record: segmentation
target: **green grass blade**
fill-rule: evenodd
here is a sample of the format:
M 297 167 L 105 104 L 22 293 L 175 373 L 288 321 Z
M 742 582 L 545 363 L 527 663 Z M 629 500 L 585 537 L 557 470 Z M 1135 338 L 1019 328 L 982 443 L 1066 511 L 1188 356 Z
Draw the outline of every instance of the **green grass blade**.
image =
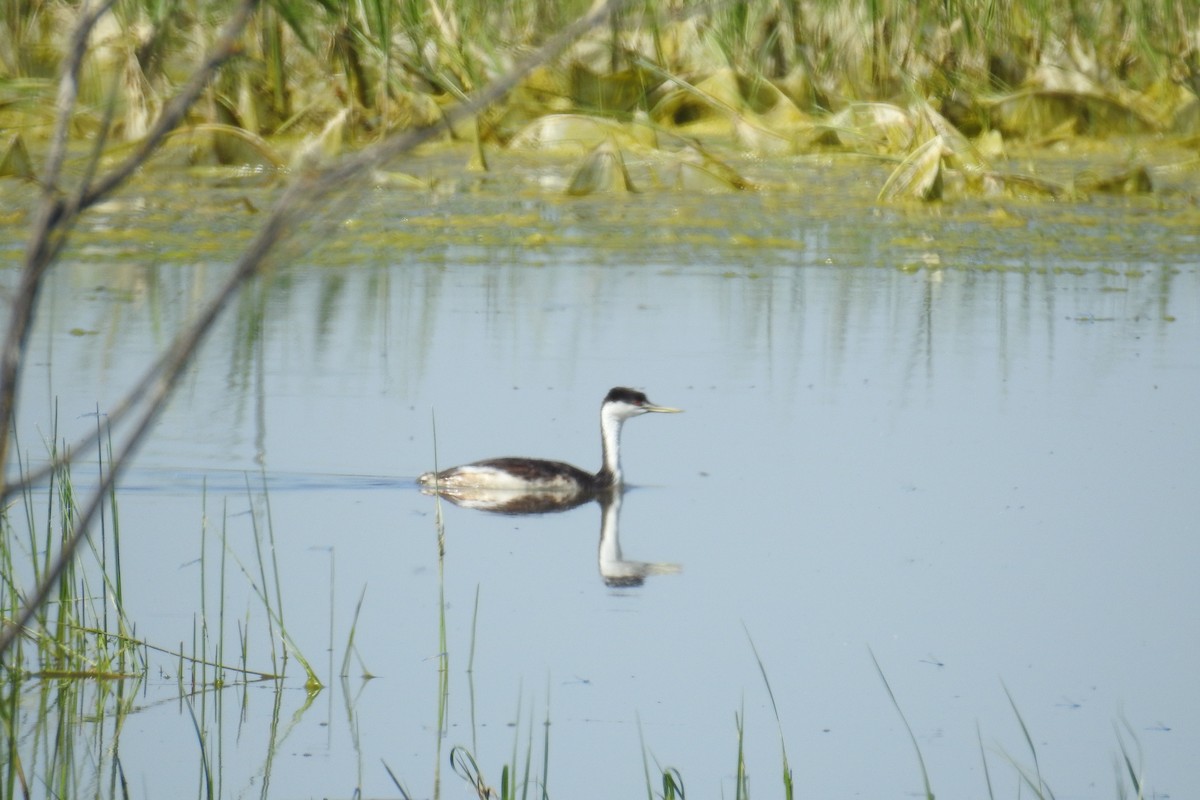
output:
M 644 736 L 640 719 L 640 715 L 635 712 L 635 718 L 639 739 L 639 745 L 641 750 L 647 795 L 647 800 L 654 800 L 654 794 L 653 787 L 650 776 L 649 762 L 645 745 Z
M 542 800 L 549 800 L 548 795 L 548 776 L 550 741 L 550 729 L 551 725 L 550 714 L 550 700 L 549 675 L 547 678 L 547 705 L 544 724 L 543 751 L 542 778 L 541 777 L 542 796 Z
M 772 707 L 779 733 L 782 761 L 782 779 L 786 800 L 793 800 L 794 794 L 793 774 L 790 766 L 785 743 L 781 719 L 774 694 L 762 660 L 747 627 L 743 621 L 743 627 L 761 673 Z
M 190 695 L 184 694 L 183 698 L 189 713 L 197 737 L 202 771 L 204 795 L 207 800 L 214 800 L 214 781 L 211 767 L 208 756 L 204 732 L 196 715 L 194 706 Z
M 932 791 L 927 769 L 916 737 L 878 661 L 873 652 L 869 650 L 872 660 L 889 696 L 907 731 L 917 756 L 923 782 L 926 800 L 934 800 L 934 795 Z
M 391 768 L 386 762 L 381 760 L 384 768 L 396 788 L 400 793 L 402 800 L 411 800 L 411 796 L 404 786 L 400 782 Z
M 1022 774 L 1026 781 L 1039 798 L 1049 798 L 1053 800 L 1054 795 L 1042 777 L 1036 748 L 1028 728 L 1016 705 L 1013 697 L 1007 686 L 1003 686 L 1004 690 L 1019 724 L 1024 738 L 1032 757 L 1036 779 L 1036 783 L 1029 778 L 1023 771 Z
M 348 676 L 351 654 L 359 655 L 355 644 L 355 634 L 367 587 L 364 584 L 356 605 L 340 670 L 340 677 Z M 359 661 L 363 678 L 373 677 L 359 656 Z
M 744 748 L 744 700 L 741 713 L 735 713 L 735 723 L 737 731 L 737 757 L 735 785 L 735 800 L 748 800 L 748 784 Z
M 1142 755 L 1140 743 L 1132 727 L 1123 717 L 1121 721 L 1122 725 L 1132 738 L 1137 749 L 1137 760 L 1138 766 L 1135 767 L 1134 762 L 1130 754 L 1120 727 L 1115 728 L 1121 755 L 1121 759 L 1130 782 L 1136 793 L 1136 799 L 1141 800 L 1144 794 L 1144 783 L 1142 775 Z M 1118 777 L 1118 796 L 1124 797 L 1124 789 L 1123 784 Z
M 981 731 L 977 722 L 976 728 L 977 737 L 983 769 L 989 800 L 995 800 L 993 788 L 990 776 L 990 772 L 985 751 L 983 745 Z
M 675 767 L 669 767 L 662 771 L 663 796 L 663 800 L 685 800 L 685 794 L 683 780 L 680 772 Z

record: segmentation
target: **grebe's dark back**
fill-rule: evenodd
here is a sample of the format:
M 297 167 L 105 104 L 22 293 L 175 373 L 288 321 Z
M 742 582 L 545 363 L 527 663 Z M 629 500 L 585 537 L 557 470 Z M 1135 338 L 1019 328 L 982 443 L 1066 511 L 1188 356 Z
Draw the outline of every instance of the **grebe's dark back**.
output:
M 650 412 L 678 413 L 681 409 L 652 405 L 643 392 L 617 386 L 609 392 L 601 405 L 602 467 L 595 475 L 564 462 L 516 457 L 490 459 L 421 475 L 417 481 L 423 487 L 437 491 L 452 491 L 458 489 L 480 489 L 514 491 L 543 491 L 567 493 L 590 493 L 621 485 L 623 480 L 619 451 L 621 427 L 626 419 Z

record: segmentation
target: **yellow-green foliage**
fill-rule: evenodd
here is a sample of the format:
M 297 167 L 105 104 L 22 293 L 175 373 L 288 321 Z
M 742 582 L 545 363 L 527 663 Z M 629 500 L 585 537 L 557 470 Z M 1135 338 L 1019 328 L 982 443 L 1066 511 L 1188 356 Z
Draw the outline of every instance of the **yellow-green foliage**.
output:
M 723 2 L 630 0 L 609 24 L 576 43 L 558 62 L 540 70 L 479 126 L 482 139 L 505 141 L 529 122 L 548 113 L 581 112 L 628 118 L 635 110 L 658 110 L 656 125 L 686 125 L 715 110 L 740 114 L 732 121 L 764 151 L 793 152 L 796 145 L 761 134 L 760 114 L 784 115 L 793 129 L 812 115 L 824 118 L 857 102 L 924 99 L 968 136 L 996 127 L 1009 136 L 1041 137 L 1063 128 L 1088 135 L 1195 127 L 1197 70 L 1191 46 L 1200 26 L 1194 1 L 1152 0 L 1134 4 L 1083 4 L 1059 0 L 950 0 L 934 4 L 894 0 Z M 396 129 L 438 123 L 442 109 L 510 68 L 520 55 L 589 7 L 590 2 L 371 0 L 358 3 L 276 0 L 259 4 L 242 37 L 240 53 L 226 64 L 189 121 L 229 126 L 210 130 L 210 140 L 191 151 L 192 159 L 233 163 L 244 156 L 228 127 L 262 137 L 316 134 L 340 113 L 347 142 L 367 142 Z M 105 125 L 114 139 L 138 140 L 200 59 L 237 3 L 227 0 L 184 4 L 131 0 L 116 2 L 91 35 L 81 75 L 77 128 L 94 131 Z M 0 128 L 24 130 L 31 139 L 50 124 L 56 78 L 65 58 L 80 2 L 18 3 L 0 17 Z M 696 86 L 719 74 L 724 82 L 707 85 L 708 99 L 684 101 L 680 81 Z

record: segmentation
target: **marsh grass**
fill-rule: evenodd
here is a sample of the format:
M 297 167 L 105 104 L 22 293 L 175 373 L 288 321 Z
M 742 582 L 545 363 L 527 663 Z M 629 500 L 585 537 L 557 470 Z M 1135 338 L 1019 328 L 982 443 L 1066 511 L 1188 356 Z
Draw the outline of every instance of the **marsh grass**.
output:
M 781 761 L 781 789 L 785 800 L 792 800 L 795 790 L 793 774 L 788 756 L 781 717 L 765 666 L 747 627 L 742 625 L 769 698 L 779 737 Z M 746 755 L 745 703 L 735 715 L 736 747 L 734 800 L 746 800 L 750 797 L 749 774 Z M 661 797 L 667 800 L 674 798 L 685 799 L 683 775 L 674 767 L 663 767 L 656 761 L 655 767 L 661 787 Z M 639 742 L 642 752 L 648 800 L 654 800 L 655 792 L 650 770 L 648 751 L 646 747 L 639 717 L 638 724 Z
M 660 783 L 662 788 L 661 796 L 666 800 L 682 800 L 685 796 L 683 776 L 676 767 L 663 767 L 655 758 L 655 776 Z M 646 790 L 647 800 L 655 800 L 655 786 L 650 767 L 651 754 L 646 745 L 643 731 L 640 716 L 635 714 L 639 744 L 642 755 L 642 763 Z
M 551 726 L 549 677 L 547 677 L 546 705 L 541 746 L 541 775 L 535 779 L 533 774 L 534 742 L 534 715 L 530 708 L 523 758 L 521 749 L 523 702 L 520 690 L 518 694 L 511 756 L 499 766 L 498 788 L 487 776 L 476 755 L 479 751 L 475 702 L 474 673 L 481 590 L 477 584 L 472 608 L 465 672 L 468 688 L 471 746 L 454 744 L 448 752 L 448 763 L 452 771 L 471 787 L 480 800 L 529 800 L 532 790 L 539 800 L 548 800 L 548 777 L 550 762 L 550 734 Z M 449 734 L 450 656 L 445 595 L 447 533 L 441 497 L 434 493 L 435 510 L 433 519 L 438 561 L 438 608 L 437 627 L 438 649 L 437 717 L 433 796 L 440 796 L 441 756 L 443 743 Z M 393 783 L 407 798 L 408 793 L 391 769 L 384 764 Z M 436 423 L 434 419 L 433 461 L 437 472 Z
M 1131 795 L 1139 800 L 1145 796 L 1146 789 L 1142 763 L 1141 747 L 1136 733 L 1124 718 L 1113 725 L 1120 755 L 1114 757 L 1115 797 L 1123 799 Z M 1001 752 L 1017 774 L 1020 784 L 1027 788 L 1031 795 L 1039 800 L 1053 800 L 1056 796 L 1042 773 L 1042 767 L 1032 734 L 1010 690 L 1004 685 L 1004 691 L 1020 730 L 1022 739 L 1032 763 L 1032 768 L 1022 763 L 1006 751 Z M 980 746 L 983 757 L 989 798 L 994 798 L 987 762 L 981 739 Z M 1136 762 L 1126 741 L 1128 735 L 1136 752 Z
M 684 785 L 681 773 L 676 768 L 670 767 L 662 771 L 661 775 L 662 783 L 662 794 L 663 800 L 685 800 L 685 794 Z
M 1140 742 L 1128 720 L 1122 718 L 1119 725 L 1115 725 L 1115 733 L 1119 744 L 1120 758 L 1115 761 L 1115 778 L 1117 789 L 1116 796 L 1122 800 L 1129 796 L 1128 788 L 1132 788 L 1133 796 L 1139 800 L 1145 796 L 1143 768 L 1143 760 Z M 1126 735 L 1133 741 L 1137 756 L 1135 763 L 1125 739 Z M 1126 777 L 1129 783 L 1127 787 Z
M 692 81 L 727 69 L 738 77 L 737 106 L 757 112 L 762 89 L 783 93 L 799 113 L 829 115 L 855 103 L 927 98 L 969 135 L 994 127 L 1036 139 L 1068 122 L 1068 130 L 1092 135 L 1168 129 L 1200 84 L 1192 46 L 1200 26 L 1191 4 L 1149 0 L 1128 7 L 1054 0 L 970 0 L 915 4 L 898 0 L 853 0 L 845 3 L 628 1 L 610 19 L 525 84 L 500 107 L 465 125 L 446 124 L 447 136 L 468 140 L 476 130 L 491 142 L 504 142 L 524 121 L 568 110 L 626 119 L 637 109 L 649 112 L 659 98 L 664 77 Z M 342 137 L 347 144 L 378 142 L 389 133 L 445 122 L 445 109 L 511 69 L 518 54 L 537 45 L 592 5 L 584 0 L 432 3 L 373 0 L 350 4 L 302 1 L 256 4 L 236 43 L 238 57 L 224 66 L 187 119 L 199 135 L 188 157 L 198 163 L 258 162 L 273 170 L 286 163 L 271 142 L 315 135 L 340 114 L 347 120 Z M 93 35 L 80 83 L 79 127 L 101 131 L 110 143 L 140 140 L 172 98 L 225 17 L 240 5 L 232 0 L 207 0 L 194 7 L 137 0 L 116 4 L 109 22 Z M 54 87 L 49 79 L 67 58 L 60 27 L 45 22 L 79 13 L 66 2 L 18 5 L 0 19 L 0 49 L 25 55 L 8 60 L 12 88 L 0 117 L 36 143 Z M 691 113 L 656 122 L 687 123 Z M 24 154 L 24 143 L 8 149 Z
M 115 788 L 121 778 L 118 760 L 108 755 L 117 748 L 123 718 L 131 709 L 136 692 L 129 687 L 143 681 L 147 667 L 146 650 L 132 635 L 125 614 L 120 566 L 119 516 L 113 495 L 109 495 L 97 537 L 65 571 L 57 592 L 21 632 L 8 656 L 0 661 L 0 725 L 5 733 L 4 757 L 0 761 L 0 782 L 6 797 L 29 796 L 31 785 L 45 786 L 59 796 L 75 796 L 82 788 L 97 783 Z M 74 482 L 69 464 L 54 470 L 41 493 L 27 486 L 13 504 L 0 509 L 0 612 L 7 624 L 21 609 L 21 584 L 30 576 L 43 575 L 50 567 L 57 547 L 76 533 L 77 509 Z M 22 546 L 13 519 L 14 506 L 20 506 L 27 535 Z M 57 426 L 53 427 L 48 445 L 51 459 L 57 454 Z M 99 469 L 106 469 L 104 444 L 96 445 Z M 18 474 L 24 474 L 26 458 L 18 454 Z M 36 512 L 42 497 L 45 504 L 43 513 Z M 96 767 L 89 776 L 88 762 Z
M 319 691 L 323 686 L 316 672 L 291 635 L 284 621 L 282 587 L 276 554 L 274 527 L 271 519 L 265 472 L 262 476 L 262 520 L 259 513 L 251 513 L 252 526 L 259 583 L 255 582 L 243 566 L 243 571 L 250 579 L 251 585 L 262 604 L 268 624 L 268 634 L 272 643 L 278 638 L 284 645 L 278 652 L 272 644 L 270 649 L 273 671 L 282 677 L 286 672 L 286 666 L 289 655 L 297 659 L 306 674 L 305 689 L 311 693 Z M 246 480 L 247 498 L 254 503 L 247 475 Z M 266 570 L 269 562 L 270 571 Z M 264 546 L 267 553 L 264 557 Z
M 1016 702 L 1007 686 L 1002 686 L 1021 733 L 1021 738 L 1032 762 L 1032 769 L 1004 750 L 1000 751 L 1016 773 L 1018 796 L 1025 796 L 1022 787 L 1039 800 L 1054 800 L 1056 796 L 1042 774 L 1042 767 L 1034 739 Z M 1137 736 L 1127 721 L 1121 719 L 1121 724 L 1114 727 L 1120 756 L 1114 758 L 1115 774 L 1115 797 L 1128 798 L 1130 789 L 1138 800 L 1144 796 L 1145 787 L 1140 747 Z M 929 774 L 915 734 L 875 655 L 871 651 L 871 658 L 893 706 L 899 715 L 913 745 L 924 786 L 925 797 L 929 800 L 934 798 Z M 984 786 L 989 800 L 996 800 L 997 796 L 980 726 L 976 724 L 976 734 L 982 763 Z M 1136 763 L 1126 742 L 1125 736 L 1130 736 L 1137 751 Z
M 198 792 L 201 797 L 221 796 L 224 689 L 264 680 L 276 684 L 276 716 L 285 660 L 283 652 L 268 657 L 272 669 L 253 669 L 251 661 L 251 624 L 240 621 L 236 662 L 227 663 L 226 624 L 230 546 L 228 508 L 222 507 L 220 537 L 210 535 L 207 490 L 203 492 L 199 568 L 199 604 L 190 646 L 165 647 L 137 636 L 125 610 L 119 514 L 115 489 L 107 494 L 100 525 L 65 568 L 54 597 L 33 616 L 0 663 L 0 721 L 5 743 L 0 763 L 0 783 L 5 797 L 37 796 L 32 786 L 46 786 L 53 796 L 75 797 L 95 786 L 99 797 L 128 797 L 120 756 L 120 737 L 128 715 L 147 710 L 136 702 L 155 668 L 176 674 L 177 700 L 191 720 L 197 743 Z M 22 583 L 46 575 L 62 542 L 73 536 L 78 519 L 77 494 L 71 461 L 64 458 L 41 489 L 27 483 L 15 501 L 0 512 L 0 614 L 8 625 L 22 609 Z M 269 583 L 253 588 L 263 607 L 263 616 L 276 623 L 280 641 L 289 641 L 277 603 L 282 595 Z M 255 524 L 257 557 L 265 562 L 270 518 Z M 101 476 L 108 470 L 111 451 L 106 436 L 97 440 L 97 470 Z M 63 455 L 54 435 L 47 444 L 49 460 Z M 279 573 L 259 563 L 256 574 L 277 582 Z M 28 530 L 23 540 L 17 533 L 13 516 Z M 18 477 L 25 475 L 26 456 L 18 457 Z M 298 662 L 306 663 L 294 643 L 290 645 Z
M 744 701 L 740 712 L 735 713 L 735 725 L 737 733 L 737 753 L 735 771 L 735 783 L 734 794 L 735 800 L 748 800 L 749 794 L 748 775 L 745 757 L 745 730 L 744 726 L 745 716 Z
M 792 800 L 794 793 L 793 775 L 788 757 L 783 731 L 782 721 L 772 688 L 768 677 L 765 665 L 747 628 L 743 622 L 743 627 L 755 659 L 760 671 L 771 705 L 779 735 L 782 764 L 782 783 L 785 800 Z
M 438 572 L 438 648 L 436 657 L 438 664 L 437 713 L 434 777 L 434 797 L 439 796 L 441 781 L 441 761 L 442 747 L 449 728 L 450 673 L 446 614 L 445 583 L 446 531 L 440 496 L 435 498 L 435 511 L 434 524 L 436 540 Z
M 537 751 L 534 741 L 535 724 L 533 710 L 529 712 L 527 725 L 522 730 L 522 701 L 518 699 L 513 736 L 513 745 L 510 757 L 499 765 L 498 788 L 487 778 L 476 757 L 477 750 L 461 745 L 454 745 L 449 752 L 449 763 L 455 774 L 468 784 L 480 800 L 530 800 L 531 796 L 540 800 L 549 800 L 548 780 L 550 761 L 550 739 L 551 719 L 548 699 L 544 719 L 541 725 L 543 732 L 540 749 L 541 757 L 541 773 L 535 777 L 533 770 L 534 756 Z M 526 739 L 522 748 L 522 735 Z
M 1004 691 L 1020 728 L 1022 736 L 1031 756 L 1034 768 L 1032 773 L 1019 765 L 1014 759 L 1010 759 L 1024 782 L 1039 800 L 1053 800 L 1054 795 L 1042 776 L 1037 750 L 1032 737 L 1011 693 L 1005 685 Z
M 99 678 L 131 677 L 145 670 L 141 649 L 131 635 L 124 605 L 120 560 L 120 523 L 114 493 L 109 493 L 100 510 L 99 537 L 87 539 L 86 558 L 74 559 L 65 571 L 52 601 L 43 607 L 18 639 L 15 656 L 0 660 L 0 668 L 17 676 Z M 31 485 L 24 488 L 19 497 L 26 534 L 24 552 L 18 551 L 20 540 L 11 515 L 11 505 L 0 510 L 0 604 L 6 624 L 15 617 L 23 596 L 20 586 L 28 577 L 37 581 L 51 569 L 58 548 L 77 535 L 78 508 L 70 464 L 65 462 L 50 474 L 44 493 L 44 513 L 37 513 L 38 494 Z M 56 459 L 66 444 L 57 444 L 57 415 L 47 445 L 50 460 Z M 97 465 L 102 475 L 107 466 L 102 437 L 97 435 Z M 18 450 L 17 475 L 25 475 L 25 462 Z M 101 428 L 101 418 L 97 414 L 97 428 Z
M 374 677 L 373 673 L 367 667 L 357 647 L 355 640 L 359 620 L 366 594 L 367 587 L 364 585 L 357 600 L 347 637 L 346 645 L 344 649 L 342 662 L 338 673 L 339 677 L 345 678 L 349 676 L 351 659 L 356 659 L 360 670 L 360 675 L 365 681 Z
M 872 661 L 892 703 L 902 721 L 914 748 L 923 782 L 926 800 L 934 800 L 934 797 L 927 768 L 918 742 L 914 732 L 895 695 L 873 651 L 870 653 Z

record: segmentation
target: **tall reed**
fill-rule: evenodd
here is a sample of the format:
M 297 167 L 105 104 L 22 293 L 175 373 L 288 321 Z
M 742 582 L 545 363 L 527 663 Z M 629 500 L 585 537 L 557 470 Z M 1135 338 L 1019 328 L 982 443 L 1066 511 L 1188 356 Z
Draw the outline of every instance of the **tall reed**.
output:
M 892 703 L 906 729 L 915 751 L 924 787 L 925 800 L 935 800 L 924 758 L 915 734 L 894 693 L 874 653 L 870 652 L 872 661 Z
M 1142 91 L 1182 77 L 1195 93 L 1200 82 L 1190 56 L 1200 25 L 1193 4 L 1151 0 L 1131 4 L 1083 4 L 1066 0 L 964 0 L 916 4 L 899 0 L 853 0 L 837 3 L 628 0 L 611 18 L 609 28 L 592 33 L 592 48 L 578 48 L 559 69 L 567 98 L 576 108 L 587 107 L 587 83 L 571 78 L 571 65 L 614 78 L 625 72 L 633 55 L 679 77 L 711 74 L 725 67 L 748 79 L 811 86 L 807 111 L 913 93 L 954 102 L 1016 87 L 1042 65 L 1069 68 L 1120 89 Z M 205 102 L 190 110 L 194 122 L 221 123 L 259 135 L 315 133 L 340 112 L 349 115 L 351 139 L 374 143 L 390 132 L 439 122 L 447 99 L 461 100 L 510 69 L 518 53 L 539 45 L 568 19 L 584 14 L 590 3 L 523 0 L 500 4 L 471 0 L 448 3 L 372 0 L 343 4 L 300 0 L 290 3 L 256 3 L 235 45 L 241 57 L 221 70 Z M 154 111 L 166 107 L 197 58 L 196 43 L 216 41 L 219 23 L 240 6 L 233 0 L 207 0 L 196 6 L 135 0 L 114 5 L 116 26 L 96 38 L 82 73 L 80 117 L 108 128 L 108 137 L 133 141 L 147 134 Z M 43 23 L 40 3 L 17 3 L 0 18 L 0 40 L 15 54 L 12 79 L 30 79 L 31 97 L 0 113 L 25 114 L 54 94 L 48 78 L 68 59 L 58 29 Z M 527 100 L 513 96 L 512 109 L 520 115 Z M 647 110 L 652 103 L 644 91 L 637 105 Z M 114 102 L 106 124 L 103 108 Z M 217 147 L 214 159 L 230 158 Z

